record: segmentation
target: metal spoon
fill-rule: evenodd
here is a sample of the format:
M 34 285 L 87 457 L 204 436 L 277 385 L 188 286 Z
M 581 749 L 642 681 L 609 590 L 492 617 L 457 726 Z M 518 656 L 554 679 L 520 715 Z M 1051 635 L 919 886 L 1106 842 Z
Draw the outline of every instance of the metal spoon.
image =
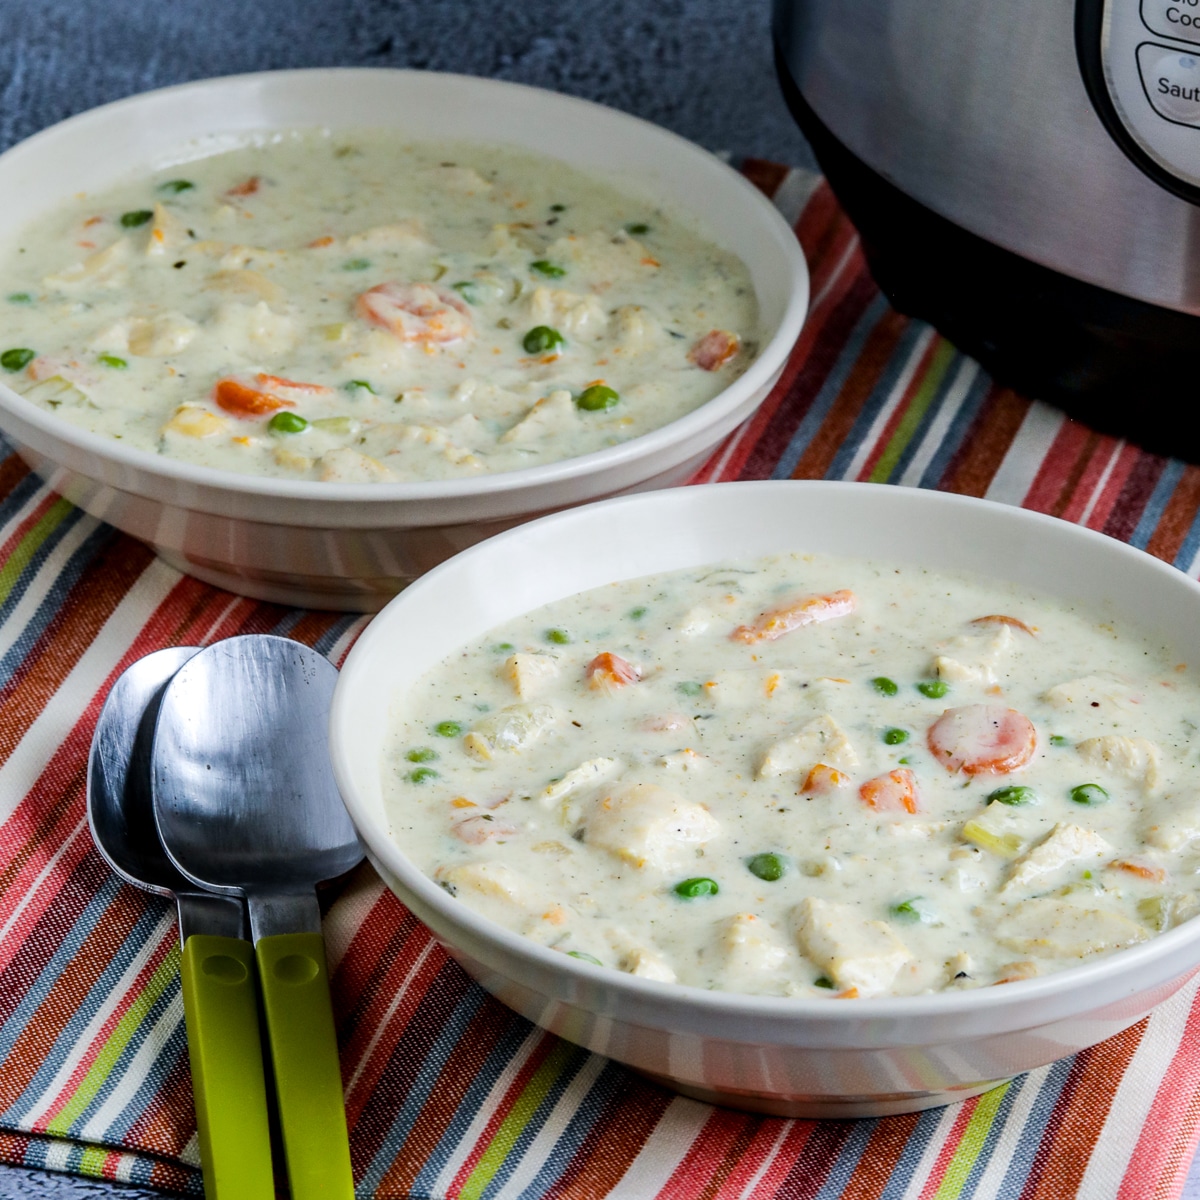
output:
M 130 666 L 115 682 L 101 711 L 92 742 L 87 775 L 87 813 L 94 842 L 115 873 L 136 886 L 176 900 L 183 951 L 181 972 L 205 1192 L 211 1200 L 271 1200 L 275 1195 L 257 1002 L 251 947 L 243 938 L 244 914 L 240 900 L 201 891 L 171 864 L 155 828 L 150 787 L 150 760 L 154 723 L 165 687 L 174 673 L 199 650 L 182 646 L 151 653 Z
M 286 1160 L 294 1200 L 354 1200 L 339 1062 L 315 884 L 350 871 L 364 855 L 335 785 L 327 747 L 329 707 L 338 672 L 321 654 L 286 638 L 257 635 L 229 639 L 206 648 L 179 670 L 166 689 L 156 725 L 152 758 L 153 803 L 159 832 L 170 859 L 189 879 L 218 893 L 246 897 L 260 974 Z

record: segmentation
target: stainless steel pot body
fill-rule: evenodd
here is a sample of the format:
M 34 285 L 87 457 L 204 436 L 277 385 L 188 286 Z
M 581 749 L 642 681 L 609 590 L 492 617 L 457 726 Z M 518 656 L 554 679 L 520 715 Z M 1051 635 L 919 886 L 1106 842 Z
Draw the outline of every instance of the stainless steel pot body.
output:
M 781 64 L 810 108 L 847 150 L 911 198 L 964 229 L 1042 266 L 1128 297 L 1185 313 L 1200 314 L 1200 209 L 1191 201 L 1200 199 L 1200 58 L 1200 8 L 1195 0 L 1054 0 L 775 0 L 775 36 Z

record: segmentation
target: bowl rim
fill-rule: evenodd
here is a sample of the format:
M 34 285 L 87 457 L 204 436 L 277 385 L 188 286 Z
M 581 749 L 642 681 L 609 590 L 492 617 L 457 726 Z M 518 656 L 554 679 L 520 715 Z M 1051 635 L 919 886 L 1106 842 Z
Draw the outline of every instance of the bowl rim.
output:
M 385 661 L 389 624 L 410 598 L 441 586 L 441 579 L 496 545 L 585 518 L 594 509 L 653 504 L 660 499 L 729 488 L 778 495 L 778 489 L 863 493 L 894 489 L 897 485 L 826 480 L 761 480 L 710 484 L 611 498 L 554 513 L 498 534 L 464 550 L 426 573 L 388 603 L 363 631 L 343 663 L 330 712 L 330 751 L 339 791 L 371 859 L 379 862 L 447 925 L 461 927 L 477 943 L 490 943 L 533 968 L 561 973 L 563 978 L 602 986 L 607 993 L 650 1004 L 671 1000 L 703 1013 L 754 1019 L 798 1020 L 836 1025 L 869 1021 L 922 1022 L 932 1018 L 967 1017 L 999 1009 L 1021 1008 L 1064 993 L 1093 990 L 1123 975 L 1133 984 L 1139 971 L 1200 940 L 1200 917 L 1100 958 L 1027 980 L 970 989 L 915 995 L 856 998 L 853 1004 L 831 1004 L 832 997 L 782 997 L 712 990 L 684 983 L 665 983 L 577 960 L 511 931 L 452 898 L 408 857 L 356 792 L 347 741 L 354 726 L 348 714 L 356 678 L 373 661 Z M 1175 567 L 1127 543 L 1051 515 L 990 500 L 932 489 L 904 488 L 905 492 L 930 504 L 1003 513 L 1016 524 L 1035 529 L 1051 528 L 1094 544 L 1192 591 L 1200 607 L 1200 583 Z M 1189 966 L 1170 977 L 1181 978 L 1200 966 L 1200 951 Z
M 0 170 L 30 149 L 99 120 L 155 103 L 164 97 L 269 82 L 285 88 L 331 78 L 399 77 L 433 87 L 464 87 L 537 97 L 538 102 L 562 109 L 598 114 L 633 136 L 657 141 L 731 184 L 777 243 L 780 259 L 790 277 L 789 297 L 776 327 L 745 371 L 708 401 L 671 422 L 615 446 L 527 468 L 455 480 L 338 483 L 259 476 L 185 462 L 126 445 L 52 416 L 0 381 L 0 413 L 8 412 L 46 438 L 135 472 L 195 487 L 286 501 L 387 502 L 464 500 L 543 487 L 617 470 L 692 438 L 736 411 L 757 390 L 767 391 L 783 368 L 805 323 L 810 295 L 810 281 L 805 255 L 793 230 L 769 199 L 736 169 L 696 143 L 646 119 L 594 101 L 520 83 L 455 73 L 380 67 L 314 67 L 216 76 L 146 91 L 85 110 L 34 133 L 0 154 Z M 393 128 L 366 124 L 362 128 Z

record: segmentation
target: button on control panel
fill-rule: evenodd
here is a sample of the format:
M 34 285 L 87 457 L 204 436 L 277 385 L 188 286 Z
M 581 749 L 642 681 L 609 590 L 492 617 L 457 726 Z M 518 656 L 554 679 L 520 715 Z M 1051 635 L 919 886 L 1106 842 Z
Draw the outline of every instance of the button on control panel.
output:
M 1079 59 L 1094 107 L 1124 151 L 1160 184 L 1190 197 L 1200 191 L 1200 0 L 1076 0 Z
M 1200 44 L 1200 0 L 1141 0 L 1141 18 L 1147 29 L 1159 36 Z
M 1143 43 L 1137 47 L 1137 58 L 1140 76 L 1147 98 L 1155 112 L 1166 120 L 1200 129 L 1200 51 L 1183 50 L 1153 43 Z

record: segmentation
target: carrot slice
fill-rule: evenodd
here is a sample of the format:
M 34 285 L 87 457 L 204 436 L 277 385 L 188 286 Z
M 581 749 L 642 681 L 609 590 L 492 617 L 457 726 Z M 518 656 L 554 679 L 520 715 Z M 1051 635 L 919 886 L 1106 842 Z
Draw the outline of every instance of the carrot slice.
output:
M 919 798 L 914 773 L 904 767 L 873 778 L 860 786 L 860 796 L 869 807 L 877 811 L 905 811 L 912 814 L 920 812 Z
M 1157 883 L 1161 883 L 1165 881 L 1167 874 L 1165 868 L 1144 858 L 1117 859 L 1107 864 L 1110 868 L 1122 870 L 1145 880 Z
M 806 795 L 826 794 L 846 786 L 850 781 L 850 777 L 846 774 L 827 764 L 818 762 L 811 768 L 800 789 L 800 793 Z
M 857 598 L 851 590 L 843 589 L 829 594 L 806 596 L 782 608 L 761 613 L 752 624 L 738 627 L 731 633 L 730 638 L 750 645 L 764 640 L 775 640 L 800 627 L 852 614 L 857 606 Z
M 724 330 L 712 330 L 697 341 L 688 353 L 688 359 L 701 368 L 710 372 L 717 370 L 736 355 L 741 345 L 736 335 Z
M 620 656 L 610 652 L 602 652 L 587 664 L 585 671 L 589 684 L 593 689 L 606 688 L 620 688 L 639 681 L 641 677 L 640 668 L 624 659 Z
M 218 381 L 214 389 L 214 399 L 218 407 L 235 416 L 245 419 L 262 416 L 286 407 L 295 407 L 291 402 L 272 395 L 267 392 L 253 389 L 232 378 L 226 378 Z
M 257 193 L 259 189 L 261 180 L 259 176 L 251 176 L 242 182 L 228 189 L 225 194 L 229 196 L 249 196 Z
M 1019 629 L 1031 636 L 1036 636 L 1036 629 L 1017 618 L 1001 614 L 989 614 L 972 620 L 971 624 L 1000 624 Z
M 269 391 L 280 388 L 312 393 L 320 393 L 329 392 L 331 389 L 324 385 L 295 381 L 269 374 L 259 373 L 256 377 L 256 381 L 262 389 Z
M 1036 732 L 1033 723 L 1020 712 L 998 705 L 975 704 L 946 710 L 928 731 L 927 743 L 934 756 L 951 772 L 961 771 L 969 775 L 1010 773 L 1025 765 L 1032 757 L 1036 748 Z

